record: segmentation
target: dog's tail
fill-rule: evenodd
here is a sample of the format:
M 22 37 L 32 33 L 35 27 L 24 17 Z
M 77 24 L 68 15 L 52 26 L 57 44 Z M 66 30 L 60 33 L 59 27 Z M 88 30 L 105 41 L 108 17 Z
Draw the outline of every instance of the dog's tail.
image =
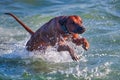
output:
M 4 13 L 11 16 L 19 23 L 24 27 L 26 31 L 27 31 L 32 35 L 35 33 L 26 25 L 19 19 L 13 14 L 11 13 Z

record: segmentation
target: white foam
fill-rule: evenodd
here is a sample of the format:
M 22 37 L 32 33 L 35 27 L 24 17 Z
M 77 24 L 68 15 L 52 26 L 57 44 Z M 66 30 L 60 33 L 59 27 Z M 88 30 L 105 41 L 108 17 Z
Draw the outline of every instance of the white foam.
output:
M 11 46 L 15 49 L 10 50 L 10 51 L 3 54 L 2 57 L 9 58 L 20 58 L 24 59 L 29 58 L 40 58 L 48 62 L 56 62 L 54 63 L 63 62 L 69 62 L 73 61 L 71 58 L 71 57 L 67 51 L 58 52 L 56 48 L 57 47 L 50 47 L 44 52 L 37 51 L 29 52 L 25 49 L 25 45 L 26 41 L 22 41 L 18 43 Z M 82 57 L 82 55 L 84 52 L 84 51 L 81 46 L 76 47 L 74 44 L 68 43 L 71 47 L 72 45 L 72 48 L 76 51 L 74 52 L 78 53 L 78 55 Z
M 67 76 L 67 77 L 71 76 L 71 73 L 74 77 L 78 78 L 79 77 L 86 79 L 84 80 L 92 80 L 92 78 L 96 77 L 101 78 L 99 77 L 104 77 L 111 72 L 110 67 L 111 63 L 109 62 L 105 62 L 103 65 L 102 63 L 99 67 L 98 65 L 90 68 L 88 68 L 92 65 L 81 66 L 79 62 L 75 67 L 70 67 L 66 70 L 60 70 L 51 72 L 50 74 L 54 74 L 58 73 L 58 72 Z M 85 63 L 81 64 L 84 65 L 84 64 Z
M 58 52 L 56 48 L 57 47 L 49 47 L 44 53 L 42 52 L 37 51 L 31 52 L 29 54 L 30 57 L 39 58 L 43 59 L 44 61 L 51 62 L 59 63 L 60 61 L 60 63 L 65 62 L 72 62 L 73 61 L 69 53 L 70 52 L 64 51 Z M 82 55 L 84 51 L 81 47 L 80 45 L 78 49 L 76 46 L 75 52 L 78 53 L 79 56 L 82 57 Z M 79 51 L 77 50 L 80 49 Z M 83 58 L 81 58 L 81 59 L 82 59 Z

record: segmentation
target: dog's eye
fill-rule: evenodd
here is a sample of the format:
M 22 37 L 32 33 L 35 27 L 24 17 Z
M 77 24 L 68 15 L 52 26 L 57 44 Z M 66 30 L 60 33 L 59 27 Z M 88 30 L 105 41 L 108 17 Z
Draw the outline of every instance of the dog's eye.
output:
M 72 24 L 75 24 L 75 22 L 72 22 Z

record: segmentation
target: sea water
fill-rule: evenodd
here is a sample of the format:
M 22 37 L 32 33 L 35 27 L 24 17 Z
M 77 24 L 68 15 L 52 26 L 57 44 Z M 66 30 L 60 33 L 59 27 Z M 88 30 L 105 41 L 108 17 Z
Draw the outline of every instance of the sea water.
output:
M 118 0 L 99 0 L 101 1 L 95 0 L 86 1 L 84 0 L 69 0 L 71 1 L 65 0 L 1 0 L 0 3 L 0 80 L 120 80 L 120 5 L 120 1 Z M 79 36 L 85 37 L 89 42 L 90 43 L 90 47 L 88 51 L 84 51 L 81 46 L 76 46 L 72 43 L 68 43 L 69 47 L 70 45 L 80 57 L 80 60 L 76 62 L 72 60 L 68 52 L 66 51 L 61 52 L 57 52 L 55 47 L 49 47 L 44 53 L 39 51 L 29 52 L 25 49 L 25 46 L 30 37 L 30 35 L 11 17 L 2 13 L 11 12 L 15 14 L 17 16 L 27 25 L 34 31 L 35 31 L 40 28 L 43 24 L 47 22 L 51 19 L 57 16 L 66 15 L 80 15 L 83 20 L 83 24 L 87 31 Z

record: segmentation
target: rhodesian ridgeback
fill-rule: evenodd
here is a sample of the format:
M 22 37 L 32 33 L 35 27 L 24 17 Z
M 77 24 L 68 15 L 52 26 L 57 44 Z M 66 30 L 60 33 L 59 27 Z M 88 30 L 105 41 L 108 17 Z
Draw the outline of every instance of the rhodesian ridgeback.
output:
M 82 24 L 82 20 L 79 16 L 75 15 L 67 16 L 62 16 L 56 17 L 52 19 L 39 28 L 36 32 L 34 32 L 26 25 L 19 19 L 13 14 L 11 13 L 4 13 L 11 16 L 19 23 L 30 33 L 31 37 L 28 41 L 26 45 L 26 49 L 29 51 L 40 50 L 46 50 L 48 46 L 53 46 L 58 45 L 57 51 L 68 51 L 72 59 L 77 61 L 78 59 L 79 61 L 79 58 L 73 49 L 68 45 L 66 43 L 67 40 L 71 41 L 77 45 L 77 46 L 82 45 L 82 47 L 86 50 L 88 50 L 89 46 L 89 42 L 84 38 L 80 38 L 79 35 L 79 34 L 83 34 L 81 33 L 85 32 L 85 28 Z

